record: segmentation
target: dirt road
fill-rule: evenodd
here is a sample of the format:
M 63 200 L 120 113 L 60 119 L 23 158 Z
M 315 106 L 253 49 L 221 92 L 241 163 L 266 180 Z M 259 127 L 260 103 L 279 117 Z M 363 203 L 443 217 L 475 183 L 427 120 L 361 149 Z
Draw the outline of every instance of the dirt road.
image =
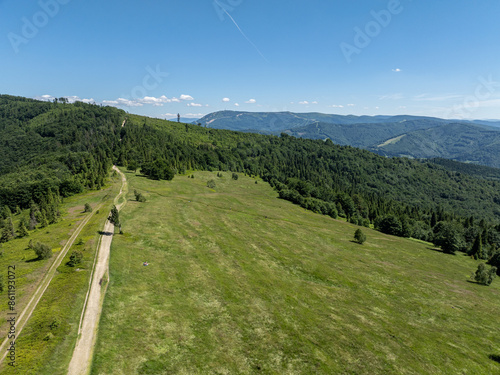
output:
M 59 253 L 33 294 L 32 298 L 29 301 L 26 306 L 17 318 L 15 328 L 16 326 L 16 340 L 18 339 L 24 327 L 25 326 L 50 283 L 62 261 L 78 236 L 82 230 L 94 214 L 89 214 L 78 226 L 65 245 Z M 0 347 L 0 353 L 2 353 L 0 360 L 0 364 L 3 362 L 8 353 L 6 350 L 9 341 L 6 337 Z M 96 211 L 101 207 L 99 206 L 93 211 Z
M 94 348 L 96 340 L 98 325 L 102 309 L 102 304 L 106 290 L 101 287 L 104 282 L 107 287 L 107 281 L 103 280 L 108 273 L 110 249 L 114 231 L 114 225 L 107 220 L 100 239 L 100 242 L 90 287 L 82 313 L 83 319 L 80 323 L 79 335 L 68 370 L 68 375 L 83 375 L 89 373 Z M 113 167 L 122 178 L 122 186 L 119 194 L 115 199 L 115 204 L 119 211 L 125 203 L 126 199 L 119 205 L 120 198 L 126 194 L 128 188 L 125 175 L 115 167 Z

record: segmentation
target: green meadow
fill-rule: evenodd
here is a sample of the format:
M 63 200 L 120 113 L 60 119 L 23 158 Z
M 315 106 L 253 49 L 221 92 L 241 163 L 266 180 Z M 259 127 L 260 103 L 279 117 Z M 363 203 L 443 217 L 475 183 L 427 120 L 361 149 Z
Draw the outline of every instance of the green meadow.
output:
M 129 183 L 128 203 L 120 214 L 124 234 L 114 236 L 110 263 L 110 280 L 100 324 L 92 374 L 456 374 L 500 374 L 500 281 L 496 280 L 489 288 L 468 280 L 479 263 L 463 255 L 445 255 L 427 243 L 389 236 L 363 227 L 367 240 L 363 246 L 352 241 L 356 226 L 310 212 L 283 200 L 264 182 L 241 175 L 235 182 L 226 171 L 220 179 L 215 172 L 193 172 L 195 179 L 177 175 L 172 182 L 151 180 L 126 172 Z M 134 200 L 134 189 L 142 193 L 148 201 L 140 204 Z M 209 179 L 215 179 L 216 187 L 211 189 L 206 186 Z
M 48 270 L 63 247 L 83 219 L 90 214 L 84 212 L 84 203 L 89 203 L 93 208 L 92 218 L 81 232 L 56 271 L 50 284 L 16 342 L 16 368 L 9 366 L 7 357 L 0 369 L 1 374 L 45 375 L 66 374 L 68 366 L 77 337 L 78 326 L 91 272 L 100 231 L 103 226 L 115 197 L 119 192 L 121 180 L 114 177 L 107 188 L 82 194 L 65 199 L 60 208 L 62 216 L 58 223 L 32 231 L 28 237 L 14 240 L 2 244 L 0 262 L 1 275 L 6 286 L 8 266 L 16 266 L 16 313 L 20 314 L 40 283 L 43 276 Z M 46 243 L 52 248 L 53 256 L 47 260 L 37 260 L 37 255 L 27 247 L 30 241 Z M 2 293 L 0 300 L 1 332 L 2 341 L 6 337 L 8 305 L 6 293 Z M 80 250 L 83 254 L 83 261 L 76 267 L 70 267 L 66 265 L 73 250 Z M 15 228 L 22 215 L 28 216 L 28 211 L 14 217 Z

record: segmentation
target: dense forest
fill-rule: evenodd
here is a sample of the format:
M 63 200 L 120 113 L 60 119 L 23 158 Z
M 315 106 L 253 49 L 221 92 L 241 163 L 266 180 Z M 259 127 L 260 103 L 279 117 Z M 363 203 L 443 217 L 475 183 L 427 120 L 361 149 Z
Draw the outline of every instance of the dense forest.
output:
M 331 141 L 300 139 L 284 134 L 273 136 L 213 129 L 132 115 L 116 108 L 80 103 L 68 104 L 61 100 L 50 103 L 0 95 L 0 204 L 3 208 L 0 225 L 12 234 L 8 214 L 30 208 L 30 220 L 26 223 L 31 229 L 45 219 L 57 220 L 57 203 L 61 198 L 89 189 L 102 188 L 112 163 L 140 171 L 151 178 L 167 180 L 191 170 L 231 171 L 260 177 L 271 184 L 281 197 L 310 210 L 337 218 L 341 217 L 360 226 L 372 226 L 385 233 L 433 242 L 448 253 L 467 252 L 472 256 L 498 264 L 500 244 L 500 185 L 496 169 L 473 169 L 460 163 L 447 163 L 440 160 L 421 161 L 402 158 L 388 158 L 348 146 L 338 146 Z

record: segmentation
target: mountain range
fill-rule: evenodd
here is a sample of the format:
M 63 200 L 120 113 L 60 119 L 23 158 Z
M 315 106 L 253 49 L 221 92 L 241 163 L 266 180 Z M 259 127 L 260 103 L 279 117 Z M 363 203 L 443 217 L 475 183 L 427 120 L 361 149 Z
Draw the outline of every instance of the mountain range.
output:
M 270 134 L 288 133 L 293 136 L 302 138 L 330 140 L 337 144 L 363 148 L 388 157 L 429 158 L 442 158 L 500 168 L 500 121 L 490 120 L 476 120 L 472 121 L 452 120 L 430 117 L 402 115 L 396 116 L 349 116 L 315 113 L 219 111 L 208 115 L 195 122 L 211 128 Z

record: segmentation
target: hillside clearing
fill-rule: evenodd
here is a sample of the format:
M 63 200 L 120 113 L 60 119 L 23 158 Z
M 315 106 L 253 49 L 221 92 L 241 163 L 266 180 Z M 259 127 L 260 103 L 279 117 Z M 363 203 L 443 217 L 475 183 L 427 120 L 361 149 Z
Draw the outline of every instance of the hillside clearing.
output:
M 179 175 L 171 182 L 156 182 L 127 172 L 131 192 L 136 189 L 147 197 L 147 203 L 130 202 L 120 214 L 125 234 L 113 240 L 110 264 L 110 284 L 104 305 L 92 374 L 328 374 L 335 373 L 368 374 L 419 374 L 498 373 L 500 364 L 489 358 L 499 354 L 500 311 L 498 282 L 487 288 L 466 281 L 478 263 L 463 256 L 447 256 L 421 243 L 388 236 L 366 229 L 368 240 L 363 246 L 351 242 L 356 226 L 311 213 L 278 198 L 267 185 L 241 175 L 239 181 L 232 181 L 228 172 L 221 179 L 208 172 L 194 172 L 195 179 Z M 205 186 L 208 179 L 215 179 L 217 186 L 213 191 Z

